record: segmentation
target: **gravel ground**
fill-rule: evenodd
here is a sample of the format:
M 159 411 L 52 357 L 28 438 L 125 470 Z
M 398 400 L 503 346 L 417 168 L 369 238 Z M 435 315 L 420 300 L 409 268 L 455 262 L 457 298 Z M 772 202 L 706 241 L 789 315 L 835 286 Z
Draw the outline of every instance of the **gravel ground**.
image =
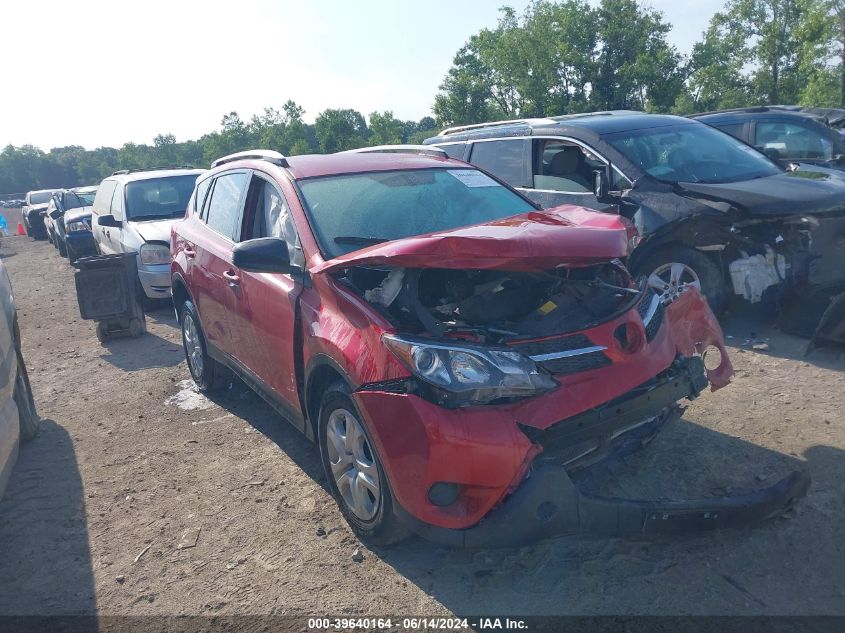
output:
M 731 386 L 691 403 L 683 418 L 646 448 L 604 474 L 596 484 L 615 494 L 645 497 L 711 496 L 766 486 L 797 467 L 811 470 L 813 487 L 794 512 L 752 530 L 657 541 L 560 537 L 516 550 L 452 551 L 415 538 L 384 551 L 367 549 L 351 534 L 326 490 L 316 449 L 245 387 L 237 385 L 212 402 L 192 392 L 174 318 L 166 307 L 148 315 L 149 334 L 140 339 L 122 339 L 99 345 L 92 324 L 78 318 L 72 270 L 49 244 L 16 237 L 2 240 L 0 252 L 10 272 L 19 309 L 24 349 L 43 426 L 40 438 L 24 447 L 0 510 L 0 614 L 271 614 L 622 614 L 845 614 L 845 554 L 841 530 L 845 522 L 845 431 L 842 357 L 832 353 L 803 357 L 804 341 L 780 334 L 752 315 L 727 321 L 737 374 Z M 768 352 L 741 347 L 752 331 L 770 340 Z

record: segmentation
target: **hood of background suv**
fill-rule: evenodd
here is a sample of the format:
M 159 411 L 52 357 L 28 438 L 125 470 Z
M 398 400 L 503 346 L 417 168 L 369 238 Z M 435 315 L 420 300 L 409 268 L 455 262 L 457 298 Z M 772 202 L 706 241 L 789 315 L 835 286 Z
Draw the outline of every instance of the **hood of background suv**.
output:
M 535 211 L 487 223 L 395 240 L 352 252 L 330 260 L 311 269 L 312 274 L 361 265 L 388 265 L 401 267 L 525 271 L 545 271 L 564 265 L 584 266 L 627 256 L 632 228 L 628 222 L 617 215 L 593 212 L 570 204 L 543 211 Z
M 171 227 L 173 223 L 183 218 L 168 218 L 161 220 L 155 220 L 136 222 L 132 222 L 132 226 L 145 242 L 159 242 L 170 243 Z
M 64 215 L 64 222 L 68 224 L 75 221 L 78 221 L 87 217 L 90 218 L 92 213 L 92 206 L 86 206 L 84 207 L 76 208 L 69 211 Z
M 772 176 L 733 183 L 712 184 L 690 183 L 678 183 L 687 194 L 700 194 L 711 199 L 718 199 L 745 210 L 749 216 L 765 217 L 786 216 L 805 214 L 812 215 L 845 214 L 845 181 L 824 172 L 801 169 L 793 172 L 786 172 Z

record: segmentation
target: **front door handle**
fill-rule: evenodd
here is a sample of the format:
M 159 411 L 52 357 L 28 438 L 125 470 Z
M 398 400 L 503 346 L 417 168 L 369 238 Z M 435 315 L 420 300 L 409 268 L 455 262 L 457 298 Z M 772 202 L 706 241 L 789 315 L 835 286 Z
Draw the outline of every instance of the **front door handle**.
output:
M 234 286 L 239 284 L 240 280 L 239 276 L 235 272 L 231 270 L 223 271 L 223 276 L 227 281 L 230 286 Z
M 186 246 L 187 247 L 184 247 L 182 251 L 185 255 L 187 258 L 192 259 L 194 258 L 196 253 L 193 249 Z

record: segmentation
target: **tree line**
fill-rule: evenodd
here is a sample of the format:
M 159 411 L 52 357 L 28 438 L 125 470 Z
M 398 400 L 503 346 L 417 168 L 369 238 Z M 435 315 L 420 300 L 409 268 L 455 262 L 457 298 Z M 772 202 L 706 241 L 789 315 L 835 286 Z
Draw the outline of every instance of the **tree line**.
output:
M 666 39 L 672 27 L 660 12 L 634 0 L 601 0 L 595 7 L 585 0 L 533 0 L 521 14 L 504 6 L 496 27 L 479 31 L 457 52 L 434 100 L 433 116 L 416 121 L 400 121 L 389 111 L 370 113 L 368 119 L 354 109 L 328 109 L 318 114 L 313 124 L 305 123 L 303 108 L 290 100 L 280 110 L 269 108 L 245 122 L 235 111 L 223 116 L 219 129 L 192 141 L 177 142 L 172 134 L 156 135 L 152 145 L 128 143 L 119 148 L 101 147 L 90 151 L 78 146 L 54 148 L 47 152 L 30 145 L 6 147 L 0 154 L 0 193 L 96 183 L 115 170 L 170 165 L 206 166 L 218 156 L 253 147 L 272 149 L 287 155 L 334 152 L 369 145 L 420 142 L 444 126 L 516 117 L 537 117 L 611 109 L 630 109 L 680 114 L 760 104 L 795 104 L 845 108 L 845 0 L 730 0 L 714 15 L 689 54 L 683 55 Z

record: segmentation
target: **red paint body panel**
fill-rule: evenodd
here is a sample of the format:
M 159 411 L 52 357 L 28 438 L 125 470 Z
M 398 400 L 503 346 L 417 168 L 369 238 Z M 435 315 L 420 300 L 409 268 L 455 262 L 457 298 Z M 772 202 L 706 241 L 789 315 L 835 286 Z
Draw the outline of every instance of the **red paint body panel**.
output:
M 312 273 L 326 272 L 355 265 L 386 265 L 421 268 L 482 269 L 499 269 L 511 271 L 545 271 L 564 265 L 585 266 L 628 256 L 630 224 L 620 216 L 590 211 L 571 205 L 563 205 L 550 210 L 526 213 L 497 221 L 388 242 L 349 253 L 311 268 Z
M 519 429 L 518 424 L 545 429 L 621 396 L 649 380 L 669 367 L 677 355 L 688 356 L 711 345 L 724 349 L 721 332 L 705 300 L 696 291 L 690 291 L 669 307 L 666 321 L 651 344 L 643 337 L 641 347 L 632 353 L 623 352 L 613 335 L 614 328 L 626 322 L 642 329 L 642 322 L 635 308 L 616 319 L 582 332 L 597 345 L 607 346 L 606 354 L 614 361 L 610 366 L 577 374 L 556 377 L 561 386 L 543 395 L 507 405 L 444 409 L 412 395 L 368 391 L 355 393 L 356 401 L 375 433 L 392 489 L 401 506 L 425 522 L 442 527 L 461 529 L 474 525 L 523 479 L 526 466 L 542 448 L 531 444 Z M 429 487 L 439 481 L 455 481 L 473 494 L 458 513 L 454 507 L 440 508 L 430 503 L 426 497 Z M 711 373 L 714 389 L 724 384 L 733 371 L 725 350 L 720 368 Z M 691 326 L 688 321 L 690 317 L 698 320 Z
M 286 275 L 237 271 L 241 283 L 228 284 L 222 273 L 232 270 L 232 243 L 217 235 L 189 210 L 185 220 L 174 225 L 172 240 L 172 273 L 184 278 L 199 309 L 201 324 L 209 340 L 234 357 L 295 410 L 305 413 L 296 368 L 303 368 L 305 381 L 313 367 L 326 362 L 339 371 L 354 390 L 354 399 L 372 435 L 396 501 L 418 520 L 442 527 L 465 528 L 476 524 L 524 479 L 533 459 L 543 448 L 531 442 L 518 425 L 545 429 L 603 404 L 643 384 L 670 366 L 678 354 L 688 357 L 712 344 L 722 351 L 723 364 L 708 374 L 714 389 L 727 383 L 732 371 L 718 324 L 701 295 L 691 290 L 667 308 L 663 326 L 649 344 L 636 308 L 581 333 L 594 343 L 605 347 L 611 366 L 557 378 L 561 386 L 540 396 L 509 404 L 446 409 L 415 395 L 378 391 L 377 383 L 409 377 L 409 372 L 380 340 L 383 334 L 394 331 L 394 325 L 373 306 L 326 272 L 358 264 L 528 271 L 547 270 L 561 265 L 582 266 L 626 256 L 632 231 L 630 223 L 616 215 L 598 213 L 571 206 L 530 213 L 500 221 L 381 244 L 324 263 L 291 179 L 353 172 L 454 166 L 467 169 L 464 163 L 428 156 L 393 154 L 350 154 L 346 155 L 291 157 L 289 171 L 256 159 L 214 169 L 211 175 L 230 169 L 252 169 L 273 179 L 285 196 L 299 233 L 310 282 Z M 460 483 L 460 499 L 444 509 L 427 501 L 428 487 L 439 481 Z M 629 347 L 623 351 L 613 334 L 615 327 L 629 323 Z

